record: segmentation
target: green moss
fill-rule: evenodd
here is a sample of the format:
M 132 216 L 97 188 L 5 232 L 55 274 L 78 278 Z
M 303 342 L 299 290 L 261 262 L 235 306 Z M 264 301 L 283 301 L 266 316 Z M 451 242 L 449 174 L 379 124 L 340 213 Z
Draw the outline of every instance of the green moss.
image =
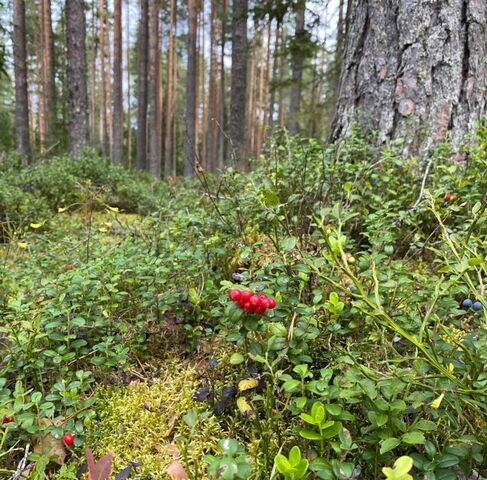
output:
M 183 363 L 173 362 L 165 365 L 161 378 L 151 382 L 132 382 L 129 386 L 121 388 L 112 388 L 101 391 L 98 403 L 98 421 L 91 426 L 92 434 L 88 441 L 98 457 L 110 452 L 114 453 L 114 471 L 118 472 L 132 461 L 142 462 L 136 478 L 148 478 L 159 479 L 168 478 L 165 473 L 166 468 L 173 460 L 171 453 L 171 444 L 175 444 L 185 458 L 180 459 L 190 475 L 197 470 L 199 473 L 198 478 L 205 478 L 202 474 L 206 469 L 202 458 L 204 454 L 214 452 L 218 440 L 223 437 L 219 423 L 213 415 L 209 415 L 199 422 L 192 433 L 183 420 L 183 416 L 192 409 L 201 411 L 201 405 L 196 405 L 192 399 L 197 382 L 197 375 L 194 367 Z

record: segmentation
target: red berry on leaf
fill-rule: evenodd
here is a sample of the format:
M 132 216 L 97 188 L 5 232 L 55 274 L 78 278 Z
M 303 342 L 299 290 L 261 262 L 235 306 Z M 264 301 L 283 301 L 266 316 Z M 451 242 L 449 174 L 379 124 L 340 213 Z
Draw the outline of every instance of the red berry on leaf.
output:
M 75 436 L 73 434 L 67 433 L 63 436 L 63 440 L 65 444 L 65 445 L 69 447 L 73 445 L 75 440 Z
M 249 302 L 248 302 L 244 304 L 243 305 L 243 309 L 248 312 L 253 312 L 254 310 L 254 309 L 253 305 Z
M 276 307 L 277 303 L 275 299 L 271 297 L 268 297 L 267 300 L 267 308 L 272 309 L 274 309 Z
M 255 308 L 259 306 L 260 304 L 260 300 L 259 296 L 255 295 L 254 295 L 249 299 L 249 303 Z
M 241 291 L 240 299 L 244 304 L 248 302 L 253 295 L 251 291 Z
M 262 294 L 258 296 L 259 303 L 258 304 L 259 307 L 266 309 L 268 308 L 268 297 L 265 295 Z
M 255 310 L 255 313 L 258 315 L 262 315 L 266 312 L 266 308 L 262 306 L 258 306 Z
M 229 293 L 229 298 L 233 301 L 238 302 L 241 298 L 242 291 L 236 289 L 232 289 Z
M 2 424 L 6 424 L 11 423 L 14 421 L 13 417 L 9 416 L 4 416 L 2 422 Z

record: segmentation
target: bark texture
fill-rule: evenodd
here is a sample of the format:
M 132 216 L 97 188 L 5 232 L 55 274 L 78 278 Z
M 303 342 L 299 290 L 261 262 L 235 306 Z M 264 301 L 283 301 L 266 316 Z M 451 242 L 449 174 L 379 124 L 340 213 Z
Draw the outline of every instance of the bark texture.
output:
M 188 0 L 188 47 L 187 70 L 186 93 L 186 102 L 185 123 L 186 129 L 184 143 L 184 161 L 183 172 L 185 176 L 191 175 L 193 170 L 193 165 L 197 156 L 196 124 L 196 107 L 197 85 L 197 53 L 196 49 L 197 39 L 197 0 Z
M 459 147 L 465 134 L 473 129 L 475 123 L 486 111 L 487 81 L 487 2 L 483 0 L 416 1 L 408 0 L 369 1 L 351 0 L 349 4 L 346 36 L 338 101 L 331 133 L 331 140 L 341 139 L 348 134 L 355 119 L 366 129 L 377 131 L 379 142 L 400 138 L 404 140 L 404 153 L 424 156 L 439 142 L 449 139 Z
M 26 161 L 30 155 L 29 126 L 29 103 L 27 78 L 26 47 L 25 5 L 24 0 L 14 0 L 13 5 L 13 43 L 14 63 L 15 85 L 15 116 L 16 148 Z
M 122 0 L 114 0 L 114 7 L 113 39 L 114 49 L 113 74 L 113 112 L 112 135 L 112 162 L 115 164 L 121 164 L 122 158 L 123 132 L 123 106 L 122 89 L 123 85 L 122 74 Z
M 230 131 L 231 147 L 238 160 L 242 160 L 245 153 L 246 137 L 246 106 L 247 84 L 247 26 L 248 0 L 233 0 L 232 37 L 232 52 L 231 85 L 230 120 Z
M 137 66 L 137 131 L 136 140 L 137 144 L 136 157 L 136 166 L 138 170 L 145 170 L 147 167 L 146 153 L 147 155 L 147 97 L 148 77 L 147 73 L 148 67 L 148 0 L 141 0 L 140 5 L 140 13 L 138 37 Z
M 85 42 L 85 13 L 84 9 L 85 5 L 83 0 L 66 0 L 66 24 L 67 46 L 67 79 L 68 83 L 69 139 L 69 152 L 72 157 L 77 159 L 87 145 L 88 131 L 88 111 L 86 77 Z

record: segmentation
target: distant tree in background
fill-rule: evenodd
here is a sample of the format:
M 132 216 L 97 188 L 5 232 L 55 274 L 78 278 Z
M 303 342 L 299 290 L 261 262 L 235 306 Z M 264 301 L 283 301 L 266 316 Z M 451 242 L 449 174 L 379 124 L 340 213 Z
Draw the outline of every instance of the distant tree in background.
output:
M 68 95 L 68 105 L 69 125 L 68 129 L 69 139 L 69 152 L 72 157 L 76 159 L 80 156 L 83 150 L 87 147 L 88 133 L 88 111 L 86 77 L 85 44 L 85 5 L 83 0 L 66 0 L 66 17 L 67 71 Z
M 15 120 L 16 146 L 17 150 L 23 157 L 25 162 L 29 159 L 30 155 L 29 120 L 29 104 L 28 95 L 27 72 L 26 28 L 25 15 L 25 5 L 24 0 L 13 0 L 13 42 L 14 60 L 15 82 Z

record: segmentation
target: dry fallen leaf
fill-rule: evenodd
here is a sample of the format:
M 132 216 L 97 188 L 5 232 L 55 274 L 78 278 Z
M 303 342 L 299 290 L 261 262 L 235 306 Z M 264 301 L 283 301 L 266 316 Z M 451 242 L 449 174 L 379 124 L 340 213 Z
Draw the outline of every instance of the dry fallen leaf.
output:
M 174 462 L 170 464 L 166 471 L 166 472 L 172 480 L 188 480 L 188 477 L 181 463 L 177 461 L 174 461 Z
M 34 452 L 40 454 L 47 454 L 51 457 L 53 457 L 53 461 L 59 465 L 62 465 L 64 462 L 66 457 L 66 453 L 64 445 L 62 439 L 58 439 L 54 438 L 51 434 L 48 433 L 43 436 L 39 438 L 37 442 L 34 446 Z M 39 424 L 48 426 L 53 425 L 51 421 L 47 419 L 40 419 Z
M 175 459 L 179 458 L 180 452 L 178 448 L 175 444 L 171 443 L 166 445 L 165 444 L 165 449 L 166 453 L 172 457 L 174 459 Z

